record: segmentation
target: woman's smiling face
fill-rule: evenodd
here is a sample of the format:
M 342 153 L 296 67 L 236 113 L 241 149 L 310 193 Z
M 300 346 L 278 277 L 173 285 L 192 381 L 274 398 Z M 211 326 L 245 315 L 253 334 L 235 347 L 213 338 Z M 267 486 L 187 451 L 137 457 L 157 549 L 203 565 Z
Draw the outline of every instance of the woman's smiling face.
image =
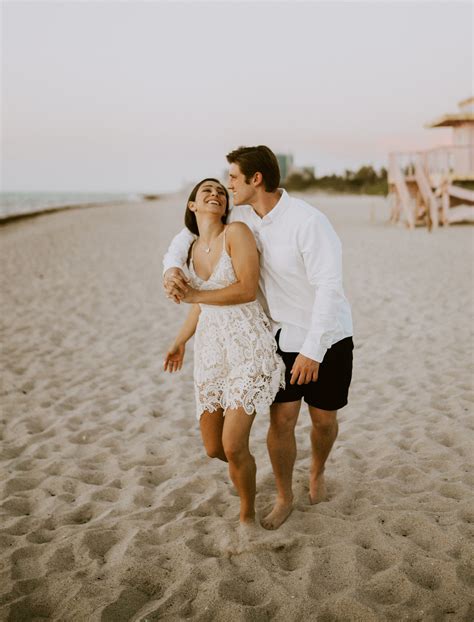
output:
M 224 215 L 227 205 L 227 195 L 225 189 L 220 183 L 206 179 L 200 186 L 196 194 L 195 201 L 191 202 L 192 206 L 194 207 L 193 211 L 200 213 L 216 213 L 220 215 Z

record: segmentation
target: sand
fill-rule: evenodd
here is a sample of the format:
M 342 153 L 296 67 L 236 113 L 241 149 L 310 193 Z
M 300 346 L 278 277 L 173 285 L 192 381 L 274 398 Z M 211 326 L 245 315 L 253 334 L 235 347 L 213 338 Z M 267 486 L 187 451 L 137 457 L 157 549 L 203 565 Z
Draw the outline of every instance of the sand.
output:
M 387 225 L 388 208 L 383 198 L 310 197 L 329 216 L 343 241 L 346 291 L 353 308 L 355 331 L 355 367 L 349 405 L 339 413 L 340 434 L 327 466 L 329 501 L 311 507 L 307 502 L 309 461 L 309 417 L 303 407 L 297 428 L 298 456 L 295 472 L 296 506 L 289 520 L 275 533 L 260 529 L 247 543 L 238 530 L 238 500 L 223 463 L 205 457 L 194 413 L 191 346 L 182 373 L 166 376 L 161 370 L 163 355 L 186 310 L 169 302 L 161 292 L 161 258 L 171 234 L 179 229 L 184 205 L 182 196 L 140 204 L 64 211 L 0 227 L 0 261 L 2 277 L 1 350 L 0 619 L 14 621 L 54 620 L 84 622 L 177 620 L 222 621 L 434 621 L 474 619 L 473 585 L 472 414 L 472 281 L 473 229 L 464 225 L 430 233 Z M 257 460 L 258 515 L 270 509 L 275 490 L 265 443 L 268 418 L 257 418 L 252 433 L 252 450 Z

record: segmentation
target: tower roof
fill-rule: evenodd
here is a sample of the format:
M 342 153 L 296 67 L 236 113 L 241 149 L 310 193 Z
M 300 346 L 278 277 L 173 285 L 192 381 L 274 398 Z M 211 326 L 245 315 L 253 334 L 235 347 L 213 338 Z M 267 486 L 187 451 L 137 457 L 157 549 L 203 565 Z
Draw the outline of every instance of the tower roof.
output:
M 474 97 L 470 97 L 458 102 L 459 112 L 454 114 L 445 114 L 425 126 L 426 128 L 439 127 L 453 127 L 467 123 L 474 123 Z
M 447 114 L 442 116 L 438 118 L 432 122 L 426 125 L 427 128 L 457 126 L 461 124 L 468 123 L 474 123 L 474 113 L 459 113 L 455 114 Z

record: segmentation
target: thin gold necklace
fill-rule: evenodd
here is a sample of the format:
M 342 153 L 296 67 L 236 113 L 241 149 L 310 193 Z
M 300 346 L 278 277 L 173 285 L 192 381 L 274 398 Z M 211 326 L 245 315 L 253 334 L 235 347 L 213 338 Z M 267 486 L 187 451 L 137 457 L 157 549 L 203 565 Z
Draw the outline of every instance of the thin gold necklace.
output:
M 209 254 L 211 249 L 212 243 L 214 242 L 211 242 L 209 246 L 205 246 L 203 242 L 203 244 L 204 246 L 202 250 L 206 253 Z
M 202 243 L 204 246 L 202 250 L 206 253 L 209 254 L 211 250 L 211 248 L 214 242 L 220 235 L 220 234 L 215 238 L 213 239 L 209 245 L 209 246 L 204 245 L 204 243 L 203 241 Z M 201 240 L 202 242 L 202 239 Z

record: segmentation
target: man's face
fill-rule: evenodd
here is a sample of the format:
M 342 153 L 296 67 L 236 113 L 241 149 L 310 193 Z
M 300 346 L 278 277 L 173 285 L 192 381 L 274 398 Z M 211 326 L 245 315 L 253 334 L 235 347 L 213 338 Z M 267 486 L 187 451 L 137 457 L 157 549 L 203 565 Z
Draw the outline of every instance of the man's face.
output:
M 231 163 L 229 169 L 229 177 L 228 190 L 232 193 L 234 205 L 250 205 L 255 195 L 255 190 L 252 184 L 247 183 L 244 175 L 241 171 L 239 165 L 236 163 Z

